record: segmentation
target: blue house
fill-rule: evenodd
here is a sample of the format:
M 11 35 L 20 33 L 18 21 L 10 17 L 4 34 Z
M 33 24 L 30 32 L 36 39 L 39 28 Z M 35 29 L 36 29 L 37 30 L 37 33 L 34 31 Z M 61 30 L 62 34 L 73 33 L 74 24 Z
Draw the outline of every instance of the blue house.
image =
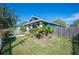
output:
M 51 22 L 53 21 L 48 21 L 35 16 L 32 16 L 29 21 L 30 22 L 27 22 L 25 26 L 26 26 L 26 31 L 28 31 L 33 28 L 37 28 L 39 25 L 41 27 L 45 25 L 56 27 L 63 27 L 65 26 L 61 25 Z

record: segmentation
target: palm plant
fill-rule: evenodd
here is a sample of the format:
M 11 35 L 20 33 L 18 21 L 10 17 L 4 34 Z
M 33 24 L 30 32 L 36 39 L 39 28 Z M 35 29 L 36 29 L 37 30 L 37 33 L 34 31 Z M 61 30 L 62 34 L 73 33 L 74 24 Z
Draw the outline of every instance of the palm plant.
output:
M 50 33 L 53 33 L 54 29 L 54 27 L 47 26 L 43 26 L 43 30 L 46 36 Z
M 48 36 L 49 32 L 50 34 L 53 33 L 54 29 L 54 27 L 46 26 L 42 26 L 44 27 L 37 27 L 37 29 L 33 31 L 30 32 L 36 36 L 36 37 L 40 39 L 41 38 L 45 35 L 46 36 Z

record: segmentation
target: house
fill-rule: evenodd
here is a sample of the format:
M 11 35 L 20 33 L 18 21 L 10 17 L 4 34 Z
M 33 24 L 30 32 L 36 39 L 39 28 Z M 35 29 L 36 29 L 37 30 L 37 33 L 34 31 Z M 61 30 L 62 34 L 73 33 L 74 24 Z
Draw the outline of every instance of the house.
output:
M 53 21 L 48 21 L 35 16 L 32 16 L 29 21 L 25 24 L 26 28 L 26 31 L 29 32 L 29 29 L 36 28 L 39 26 L 42 27 L 43 25 L 47 25 L 55 27 L 63 27 L 65 26 L 61 25 L 51 22 Z

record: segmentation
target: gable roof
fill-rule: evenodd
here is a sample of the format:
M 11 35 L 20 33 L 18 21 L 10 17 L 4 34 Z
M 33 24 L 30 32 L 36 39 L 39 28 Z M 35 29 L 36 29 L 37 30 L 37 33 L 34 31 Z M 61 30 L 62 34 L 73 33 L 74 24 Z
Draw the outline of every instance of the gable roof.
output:
M 30 22 L 33 21 L 41 19 L 35 16 L 31 16 L 30 21 Z
M 62 25 L 60 25 L 49 21 L 39 18 L 35 16 L 32 16 L 29 22 L 26 23 L 26 25 L 38 22 L 40 21 L 52 24 L 58 26 L 65 27 Z

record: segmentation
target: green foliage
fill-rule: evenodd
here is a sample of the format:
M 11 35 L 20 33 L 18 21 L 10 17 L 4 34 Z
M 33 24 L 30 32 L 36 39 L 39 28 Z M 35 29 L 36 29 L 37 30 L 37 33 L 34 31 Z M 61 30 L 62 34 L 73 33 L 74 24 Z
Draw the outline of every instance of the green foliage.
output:
M 73 24 L 75 25 L 79 24 L 79 19 L 78 19 L 74 21 Z
M 15 26 L 18 18 L 19 17 L 15 15 L 15 11 L 12 9 L 11 9 L 5 5 L 1 5 L 3 6 L 0 6 L 0 20 L 1 24 L 5 25 L 2 27 L 5 28 L 9 28 Z
M 21 23 L 21 29 L 24 33 L 26 30 L 26 26 L 25 28 L 26 21 L 25 21 Z
M 58 20 L 54 20 L 53 22 L 58 24 L 61 25 L 66 26 L 66 22 L 60 19 L 56 19 Z
M 43 31 L 47 37 L 48 33 L 53 33 L 54 29 L 54 27 L 47 26 L 43 26 Z
M 33 29 L 30 29 L 30 33 L 31 33 L 36 36 L 36 37 L 40 39 L 40 38 L 43 34 L 43 32 L 42 31 L 37 29 L 37 28 Z
M 38 30 L 35 28 L 34 29 L 30 29 L 29 32 L 33 34 L 37 33 Z
M 21 28 L 21 29 L 24 33 L 26 31 L 26 27 L 22 25 Z
M 16 25 L 17 19 L 18 21 L 18 16 L 16 16 L 14 9 L 9 9 L 11 8 L 7 7 L 7 5 L 4 5 L 0 6 L 0 26 L 2 23 L 2 26 L 1 27 L 5 29 L 6 29 L 6 28 L 10 30 L 8 31 L 5 33 L 4 33 L 2 38 L 4 43 L 2 44 L 5 44 L 7 46 L 9 43 L 10 45 L 9 39 L 9 35 L 10 33 Z M 4 47 L 6 46 L 1 46 Z
M 40 38 L 44 36 L 42 35 L 46 35 L 46 37 L 49 33 L 53 33 L 54 29 L 54 27 L 46 26 L 42 26 L 44 27 L 39 27 L 35 29 L 30 29 L 30 33 L 34 34 L 37 38 Z
M 43 32 L 42 31 L 38 31 L 35 33 L 36 37 L 40 39 L 43 35 Z
M 55 29 L 54 27 L 50 27 L 49 30 L 50 33 L 53 33 Z

